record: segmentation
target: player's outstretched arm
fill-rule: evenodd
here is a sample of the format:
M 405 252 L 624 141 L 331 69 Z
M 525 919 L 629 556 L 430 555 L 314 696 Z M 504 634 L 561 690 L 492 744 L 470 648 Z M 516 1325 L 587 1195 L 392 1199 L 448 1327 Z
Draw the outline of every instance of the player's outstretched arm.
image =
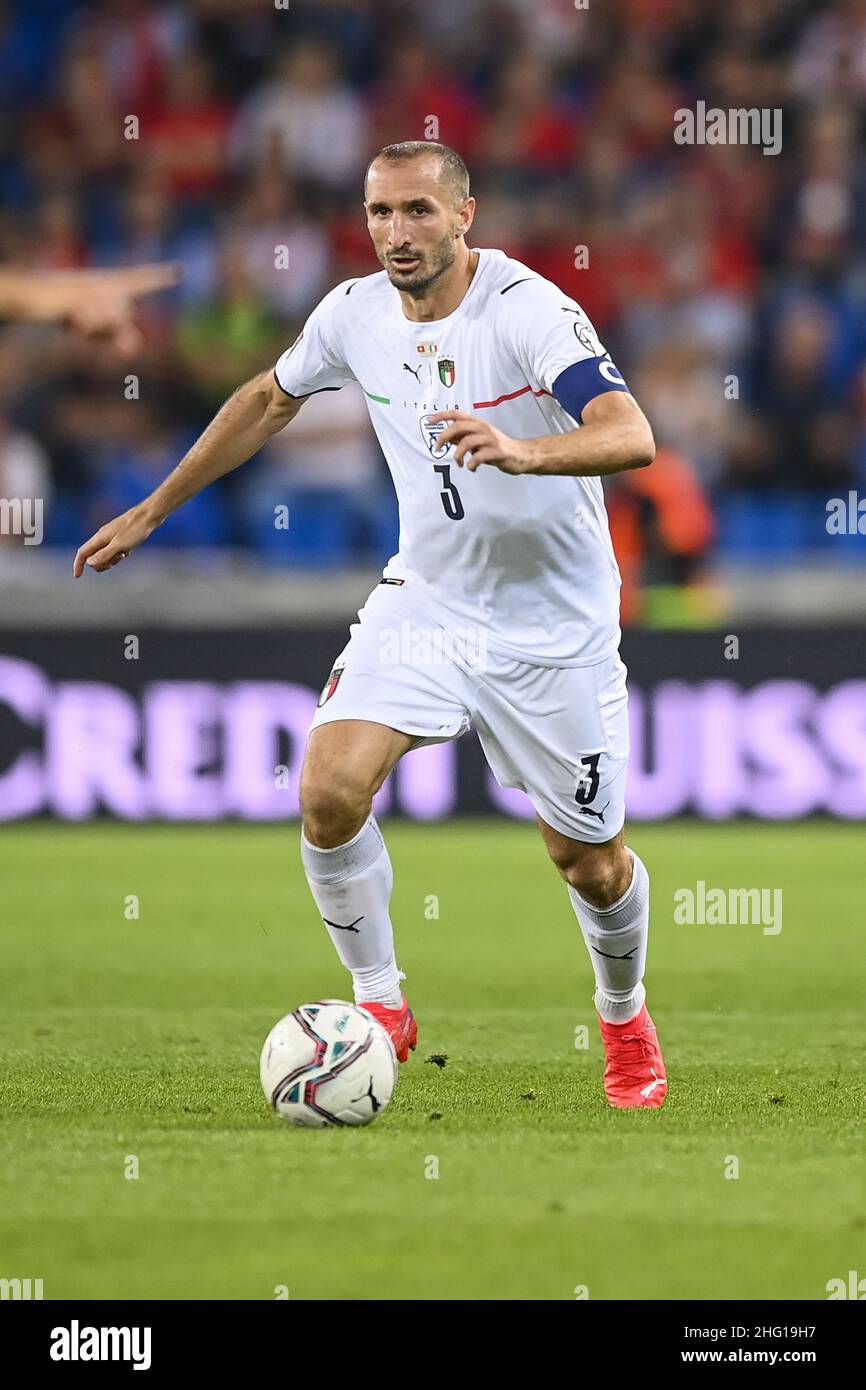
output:
M 452 422 L 437 436 L 437 446 L 456 444 L 455 462 L 473 472 L 482 464 L 490 464 L 509 474 L 601 476 L 650 464 L 655 456 L 655 444 L 649 423 L 634 398 L 623 391 L 608 391 L 598 395 L 585 406 L 582 414 L 583 424 L 577 430 L 525 440 L 511 437 L 484 420 L 464 411 L 443 410 L 428 417 L 428 424 L 446 420 Z
M 149 537 L 167 516 L 209 484 L 244 463 L 295 416 L 304 400 L 288 396 L 277 384 L 272 371 L 266 371 L 243 385 L 232 395 L 189 451 L 158 488 L 141 502 L 104 525 L 78 549 L 73 564 L 73 576 L 80 577 L 86 565 L 98 572 L 111 568 Z
M 61 272 L 36 272 L 20 267 L 0 267 L 0 317 L 36 322 L 61 321 L 88 337 L 109 339 L 122 354 L 127 355 L 141 346 L 142 336 L 135 322 L 135 300 L 176 284 L 179 278 L 179 266 L 170 263 L 117 268 Z

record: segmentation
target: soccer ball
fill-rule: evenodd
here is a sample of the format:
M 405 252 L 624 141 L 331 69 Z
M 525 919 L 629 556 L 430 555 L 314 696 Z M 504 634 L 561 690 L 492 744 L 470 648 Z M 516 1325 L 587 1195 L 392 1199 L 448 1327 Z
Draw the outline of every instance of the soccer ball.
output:
M 368 1124 L 384 1111 L 391 1099 L 397 1081 L 397 1059 L 390 1037 L 374 1017 L 358 1006 L 339 1000 L 324 1000 L 302 1005 L 275 1024 L 265 1041 L 260 1058 L 260 1079 L 266 1098 L 281 1118 L 292 1124 L 317 1128 Z

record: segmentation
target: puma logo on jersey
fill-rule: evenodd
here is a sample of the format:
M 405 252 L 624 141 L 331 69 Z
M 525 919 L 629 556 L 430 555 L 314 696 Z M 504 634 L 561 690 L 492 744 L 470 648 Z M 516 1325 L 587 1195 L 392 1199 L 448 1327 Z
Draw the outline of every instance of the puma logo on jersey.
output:
M 415 376 L 416 380 L 420 381 L 420 377 L 421 363 L 417 368 L 413 368 L 410 364 L 403 362 L 403 369 L 409 371 Z

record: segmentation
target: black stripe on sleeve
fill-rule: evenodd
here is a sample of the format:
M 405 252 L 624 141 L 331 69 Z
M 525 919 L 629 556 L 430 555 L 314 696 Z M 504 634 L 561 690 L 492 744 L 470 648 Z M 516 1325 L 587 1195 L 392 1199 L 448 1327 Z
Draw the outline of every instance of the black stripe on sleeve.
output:
M 301 396 L 294 396 L 283 387 L 274 368 L 274 379 L 280 390 L 291 399 L 296 400 L 302 400 L 313 394 L 318 394 L 325 391 L 337 391 L 342 389 L 342 386 L 319 388 L 314 391 L 308 392 Z
M 503 295 L 513 288 L 522 283 L 527 283 L 530 279 L 534 279 L 538 277 L 524 277 L 524 278 L 513 282 L 501 290 L 499 294 Z

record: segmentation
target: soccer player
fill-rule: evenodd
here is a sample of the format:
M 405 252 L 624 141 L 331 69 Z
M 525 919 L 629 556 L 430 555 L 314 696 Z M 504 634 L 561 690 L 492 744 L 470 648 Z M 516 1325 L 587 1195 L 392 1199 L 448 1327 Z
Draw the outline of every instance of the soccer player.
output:
M 301 773 L 302 859 L 313 896 L 342 962 L 352 973 L 355 1000 L 387 1027 L 401 1062 L 417 1044 L 417 1025 L 401 989 L 389 909 L 393 877 L 389 855 L 370 804 L 396 762 L 412 748 L 457 738 L 473 724 L 497 781 L 528 793 L 549 854 L 565 883 L 595 971 L 595 1001 L 606 1054 L 604 1087 L 611 1106 L 659 1107 L 668 1084 L 643 985 L 649 917 L 648 870 L 622 839 L 628 744 L 626 670 L 619 656 L 618 572 L 609 537 L 600 477 L 651 463 L 656 449 L 648 423 L 577 302 L 501 250 L 466 247 L 475 207 L 461 156 L 444 145 L 415 141 L 385 147 L 371 161 L 364 184 L 368 229 L 384 271 L 339 284 L 325 296 L 274 369 L 239 388 L 170 476 L 143 502 L 97 531 L 75 556 L 74 573 L 105 570 L 126 557 L 175 508 L 206 484 L 239 465 L 297 414 L 307 396 L 359 381 L 395 485 L 400 511 L 400 545 L 362 609 L 321 693 Z

